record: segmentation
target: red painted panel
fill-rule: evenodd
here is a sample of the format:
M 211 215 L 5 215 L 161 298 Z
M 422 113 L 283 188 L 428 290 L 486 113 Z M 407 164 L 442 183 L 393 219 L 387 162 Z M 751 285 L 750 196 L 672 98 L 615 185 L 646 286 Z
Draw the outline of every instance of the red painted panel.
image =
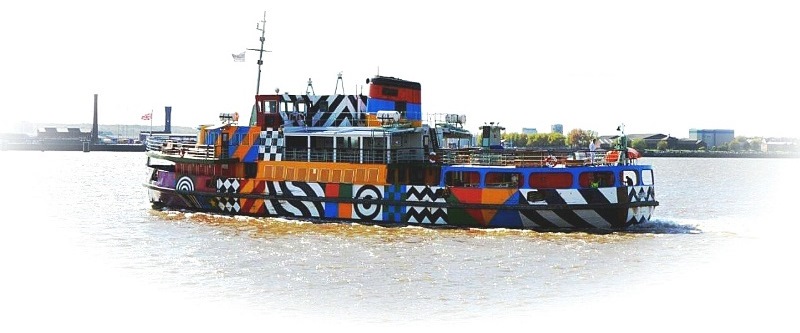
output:
M 407 103 L 421 104 L 421 91 L 408 88 L 392 87 L 384 86 L 375 84 L 371 84 L 369 94 L 370 97 L 394 101 L 409 102 Z

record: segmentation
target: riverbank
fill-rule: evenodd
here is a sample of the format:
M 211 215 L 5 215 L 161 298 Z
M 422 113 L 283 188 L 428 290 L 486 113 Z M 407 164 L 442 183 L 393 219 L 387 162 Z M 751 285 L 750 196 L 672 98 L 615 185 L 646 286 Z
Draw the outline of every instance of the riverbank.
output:
M 800 152 L 758 152 L 750 151 L 744 152 L 722 151 L 686 151 L 668 150 L 664 151 L 654 150 L 645 150 L 642 154 L 643 157 L 692 157 L 715 158 L 800 158 Z

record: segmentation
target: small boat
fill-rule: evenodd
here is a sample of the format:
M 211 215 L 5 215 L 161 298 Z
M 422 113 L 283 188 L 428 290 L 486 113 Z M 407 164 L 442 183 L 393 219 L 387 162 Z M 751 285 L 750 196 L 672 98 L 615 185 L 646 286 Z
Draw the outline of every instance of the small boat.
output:
M 249 216 L 294 218 L 320 222 L 351 222 L 392 226 L 444 226 L 466 228 L 515 228 L 541 230 L 617 230 L 649 221 L 656 205 L 653 167 L 638 163 L 639 155 L 628 150 L 606 151 L 507 149 L 501 143 L 502 125 L 491 123 L 480 127 L 480 139 L 474 144 L 473 134 L 464 127 L 466 116 L 457 114 L 434 115 L 423 123 L 420 83 L 388 76 L 376 76 L 367 80 L 369 95 L 257 94 L 249 123 L 239 123 L 239 113 L 222 113 L 218 124 L 201 126 L 196 138 L 152 137 L 147 142 L 147 166 L 153 170 L 145 185 L 153 207 Z

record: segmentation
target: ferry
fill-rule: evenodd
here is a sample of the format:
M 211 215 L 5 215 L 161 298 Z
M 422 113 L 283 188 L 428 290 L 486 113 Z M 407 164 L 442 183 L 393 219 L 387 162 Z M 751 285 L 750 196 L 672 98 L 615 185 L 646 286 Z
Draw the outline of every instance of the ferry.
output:
M 501 136 L 504 128 L 495 122 L 479 126 L 479 140 L 465 127 L 466 116 L 459 114 L 434 115 L 423 120 L 420 82 L 379 75 L 366 80 L 368 94 L 313 95 L 313 88 L 301 95 L 257 93 L 248 123 L 240 122 L 238 113 L 221 113 L 217 125 L 202 125 L 194 138 L 154 137 L 148 139 L 146 155 L 151 174 L 144 185 L 154 208 L 261 217 L 279 217 L 317 222 L 352 222 L 375 225 L 474 228 L 507 228 L 541 230 L 619 230 L 649 221 L 656 205 L 653 167 L 639 163 L 639 155 L 631 148 L 607 151 L 514 149 L 502 147 Z

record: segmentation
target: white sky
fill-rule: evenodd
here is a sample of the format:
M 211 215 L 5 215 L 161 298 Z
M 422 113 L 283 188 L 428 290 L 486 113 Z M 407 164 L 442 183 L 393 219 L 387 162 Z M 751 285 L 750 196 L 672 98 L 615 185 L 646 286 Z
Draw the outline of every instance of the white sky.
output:
M 17 122 L 91 123 L 94 93 L 99 94 L 100 124 L 147 124 L 140 116 L 155 109 L 154 124 L 162 124 L 164 105 L 173 106 L 173 126 L 191 126 L 216 122 L 219 112 L 249 113 L 256 87 L 258 53 L 248 51 L 246 63 L 233 63 L 231 54 L 259 46 L 257 24 L 267 10 L 267 48 L 260 92 L 304 93 L 310 76 L 317 94 L 333 94 L 337 72 L 343 71 L 346 94 L 362 88 L 365 79 L 377 73 L 421 82 L 423 113 L 466 113 L 469 128 L 475 130 L 484 122 L 497 121 L 515 133 L 528 126 L 548 133 L 551 124 L 563 123 L 565 132 L 577 128 L 613 135 L 618 124 L 626 123 L 626 133 L 662 133 L 686 138 L 690 128 L 733 129 L 737 136 L 798 136 L 798 122 L 792 120 L 800 107 L 800 1 L 463 1 L 228 1 L 224 2 L 144 1 L 7 1 L 0 5 L 0 111 L 5 117 L 0 131 L 13 131 Z

